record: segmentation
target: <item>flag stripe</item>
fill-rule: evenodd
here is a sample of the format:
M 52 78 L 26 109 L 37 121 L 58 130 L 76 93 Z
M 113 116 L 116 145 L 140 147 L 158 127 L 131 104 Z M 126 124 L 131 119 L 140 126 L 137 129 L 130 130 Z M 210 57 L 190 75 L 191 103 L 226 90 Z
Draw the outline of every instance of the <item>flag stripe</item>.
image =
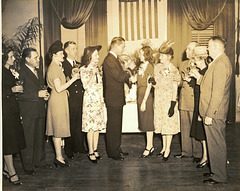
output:
M 133 2 L 130 1 L 126 2 L 120 2 L 119 5 L 119 30 L 120 30 L 119 34 L 127 40 L 131 41 L 132 40 L 137 40 L 149 38 L 158 38 L 160 30 L 158 29 L 160 28 L 159 23 L 159 16 L 162 16 L 159 12 L 159 0 L 137 0 Z

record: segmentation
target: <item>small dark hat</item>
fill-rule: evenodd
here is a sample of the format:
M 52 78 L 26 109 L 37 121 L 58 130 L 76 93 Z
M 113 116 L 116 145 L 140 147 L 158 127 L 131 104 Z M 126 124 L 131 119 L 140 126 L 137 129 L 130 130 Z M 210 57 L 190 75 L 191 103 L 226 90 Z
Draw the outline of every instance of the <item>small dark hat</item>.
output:
M 65 50 L 62 48 L 63 45 L 61 41 L 59 40 L 58 40 L 54 42 L 50 47 L 48 52 L 51 59 L 52 57 L 52 55 L 57 53 L 57 52 Z
M 82 64 L 83 64 L 87 67 L 90 62 L 90 59 L 92 55 L 95 50 L 100 51 L 102 47 L 101 45 L 96 45 L 98 46 L 89 46 L 84 49 L 84 53 L 81 60 Z
M 98 46 L 89 46 L 84 49 L 84 53 L 83 56 L 86 57 L 84 56 L 89 57 L 90 57 L 95 50 L 96 50 L 100 51 L 102 47 L 101 45 L 96 45 Z

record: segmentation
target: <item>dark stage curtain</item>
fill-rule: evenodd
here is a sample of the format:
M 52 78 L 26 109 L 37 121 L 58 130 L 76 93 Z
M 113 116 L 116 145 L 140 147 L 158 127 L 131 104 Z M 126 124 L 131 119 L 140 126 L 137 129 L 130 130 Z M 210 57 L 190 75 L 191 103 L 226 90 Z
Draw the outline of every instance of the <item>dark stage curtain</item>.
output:
M 55 12 L 58 18 L 63 26 L 64 27 L 68 29 L 76 29 L 82 26 L 87 20 L 91 14 L 96 1 L 97 0 L 50 0 L 50 1 Z
M 107 41 L 108 43 L 107 36 L 107 0 L 97 0 L 91 15 L 85 24 L 86 48 L 88 46 L 98 45 L 102 45 L 102 48 L 100 52 L 99 53 L 99 64 L 103 64 L 102 63 L 104 59 L 107 54 L 108 50 L 108 46 Z
M 49 64 L 50 64 L 50 60 L 47 53 L 48 53 L 48 50 L 52 43 L 57 40 L 61 40 L 61 24 L 55 13 L 51 4 L 49 0 L 43 0 L 43 17 L 44 35 L 44 51 L 46 71 Z
M 174 41 L 175 43 L 172 47 L 174 51 L 174 55 L 173 64 L 177 66 L 177 68 L 184 58 L 184 51 L 185 51 L 188 44 L 191 40 L 191 28 L 186 21 L 183 14 L 180 4 L 180 2 L 176 0 L 168 0 L 168 6 L 167 13 L 168 11 L 167 20 L 167 33 L 168 39 Z
M 227 0 L 180 0 L 180 2 L 183 12 L 188 23 L 195 29 L 199 30 L 203 30 L 209 27 L 209 25 L 213 23 L 222 12 L 226 4 Z

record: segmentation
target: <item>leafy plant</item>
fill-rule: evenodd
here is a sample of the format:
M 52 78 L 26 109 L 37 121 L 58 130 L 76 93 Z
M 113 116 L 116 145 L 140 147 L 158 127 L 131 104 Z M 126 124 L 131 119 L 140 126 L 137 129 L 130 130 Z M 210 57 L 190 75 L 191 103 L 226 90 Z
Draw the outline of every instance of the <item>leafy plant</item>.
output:
M 39 24 L 38 16 L 33 18 L 29 19 L 26 23 L 18 27 L 16 32 L 11 39 L 8 39 L 5 34 L 4 36 L 3 34 L 2 39 L 3 44 L 7 47 L 9 47 L 9 46 L 13 48 L 15 52 L 16 63 L 15 68 L 18 69 L 20 68 L 20 62 L 23 50 L 36 44 L 37 40 L 37 38 L 39 35 L 39 26 L 40 28 L 40 33 L 42 30 L 42 25 L 41 23 Z

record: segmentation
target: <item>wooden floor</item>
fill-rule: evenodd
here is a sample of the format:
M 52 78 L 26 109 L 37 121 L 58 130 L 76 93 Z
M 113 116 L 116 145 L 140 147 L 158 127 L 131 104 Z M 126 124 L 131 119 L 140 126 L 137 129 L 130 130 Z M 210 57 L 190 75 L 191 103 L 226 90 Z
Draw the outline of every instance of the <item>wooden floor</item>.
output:
M 15 186 L 4 180 L 3 183 L 3 190 L 22 190 L 26 191 L 31 190 L 44 190 L 49 191 L 56 190 L 60 191 L 65 190 L 96 191 L 169 191 L 211 191 L 213 190 L 240 191 L 240 124 L 234 126 L 228 125 L 226 135 L 229 161 L 228 170 L 229 179 L 228 184 L 214 185 L 206 185 L 201 182 L 205 178 L 201 175 L 205 172 L 208 172 L 208 168 L 197 169 L 191 159 L 176 159 L 172 155 L 180 153 L 179 134 L 174 137 L 171 149 L 171 155 L 168 161 L 164 162 L 159 158 L 155 156 L 161 149 L 161 140 L 159 135 L 155 135 L 154 139 L 155 149 L 154 156 L 149 158 L 139 158 L 144 148 L 144 134 L 123 134 L 122 139 L 122 146 L 123 150 L 130 153 L 123 161 L 115 161 L 108 158 L 105 151 L 104 134 L 100 134 L 99 146 L 99 150 L 104 158 L 97 164 L 92 164 L 88 159 L 86 155 L 78 154 L 72 162 L 70 168 L 61 168 L 50 170 L 44 170 L 36 169 L 36 174 L 32 176 L 24 174 L 19 156 L 14 157 L 15 166 L 18 174 L 21 178 L 23 185 L 19 186 Z M 50 143 L 46 143 L 47 155 L 47 161 L 52 162 L 54 158 L 53 150 Z

